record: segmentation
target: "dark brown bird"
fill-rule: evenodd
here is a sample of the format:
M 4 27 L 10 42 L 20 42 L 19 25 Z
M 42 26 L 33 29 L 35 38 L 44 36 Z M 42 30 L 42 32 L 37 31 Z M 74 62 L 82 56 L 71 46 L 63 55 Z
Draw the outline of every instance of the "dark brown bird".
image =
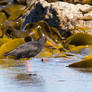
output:
M 4 54 L 4 56 L 13 55 L 11 56 L 16 56 L 17 59 L 22 58 L 28 58 L 36 56 L 42 49 L 43 48 L 45 43 L 47 40 L 48 39 L 44 36 L 42 36 L 39 40 L 31 41 L 21 45 L 15 49 L 11 51 Z M 50 45 L 54 46 L 54 45 L 50 43 Z

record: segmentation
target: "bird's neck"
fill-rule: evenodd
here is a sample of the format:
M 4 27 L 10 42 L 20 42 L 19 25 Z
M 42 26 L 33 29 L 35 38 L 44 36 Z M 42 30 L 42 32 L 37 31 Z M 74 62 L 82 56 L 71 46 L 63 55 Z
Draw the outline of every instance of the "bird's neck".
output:
M 39 42 L 41 45 L 41 46 L 45 46 L 44 45 L 46 41 L 47 40 L 44 40 L 40 39 Z

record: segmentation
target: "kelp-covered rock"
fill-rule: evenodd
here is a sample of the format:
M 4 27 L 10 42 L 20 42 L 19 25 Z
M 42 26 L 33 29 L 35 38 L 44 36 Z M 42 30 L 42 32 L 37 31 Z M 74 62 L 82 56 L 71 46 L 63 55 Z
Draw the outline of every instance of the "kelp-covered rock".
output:
M 20 45 L 24 43 L 25 43 L 24 39 L 20 38 L 18 38 L 8 41 L 5 43 L 0 47 L 0 58 L 5 58 L 4 53 L 8 52 L 15 49 L 16 48 Z
M 81 50 L 87 46 L 85 45 L 76 46 L 72 45 L 74 46 L 70 45 L 68 47 L 71 52 L 77 53 L 81 53 Z
M 7 18 L 8 17 L 4 14 L 6 13 L 0 12 L 0 25 L 2 25 Z
M 0 29 L 0 38 L 4 37 L 3 36 L 2 26 Z
M 81 46 L 77 46 L 71 47 L 69 49 L 70 51 L 75 53 L 79 53 L 83 55 L 87 55 L 92 54 L 92 45 L 79 45 Z
M 68 44 L 77 45 L 75 46 L 82 45 L 92 45 L 92 35 L 89 34 L 84 32 L 85 33 L 81 32 L 79 33 L 77 33 L 67 38 L 64 43 L 64 46 L 67 47 L 70 45 Z
M 62 37 L 60 33 L 58 32 L 60 31 L 55 28 L 51 27 L 44 21 L 39 21 L 38 23 L 28 24 L 26 26 L 25 30 L 29 30 L 30 32 L 28 36 L 30 36 L 34 39 L 36 39 L 36 40 L 44 34 L 46 36 L 54 42 L 58 44 L 59 43 L 61 43 L 62 39 Z
M 21 20 L 15 21 L 10 21 L 11 26 L 15 28 L 17 30 L 21 30 L 22 26 L 23 20 L 19 19 Z
M 10 5 L 9 5 L 6 7 L 2 9 L 2 12 L 6 13 L 8 16 L 8 20 L 15 20 L 21 16 L 23 13 L 24 15 L 25 9 L 26 7 L 22 5 L 12 4 Z
M 2 37 L 3 33 L 2 31 L 5 29 L 3 29 L 5 24 L 5 19 L 6 21 L 7 17 L 5 14 L 6 13 L 0 12 L 0 37 Z
M 87 68 L 92 67 L 92 58 L 88 59 L 87 59 L 77 62 L 73 63 L 67 66 L 70 67 L 74 67 Z
M 2 37 L 4 38 L 0 38 L 0 46 L 6 43 L 7 42 L 13 40 L 6 37 Z

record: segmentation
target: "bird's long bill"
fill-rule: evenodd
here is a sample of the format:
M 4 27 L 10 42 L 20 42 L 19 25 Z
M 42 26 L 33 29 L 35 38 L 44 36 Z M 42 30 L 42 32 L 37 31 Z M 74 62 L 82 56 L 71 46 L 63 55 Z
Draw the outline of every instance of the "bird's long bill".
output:
M 55 48 L 57 47 L 50 41 L 48 40 L 47 39 L 46 44 L 51 46 Z

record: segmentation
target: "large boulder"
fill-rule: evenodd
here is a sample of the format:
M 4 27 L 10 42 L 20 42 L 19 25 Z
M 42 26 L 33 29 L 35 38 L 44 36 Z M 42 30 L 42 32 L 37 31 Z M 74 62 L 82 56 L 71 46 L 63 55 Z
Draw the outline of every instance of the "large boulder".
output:
M 73 4 L 65 2 L 59 1 L 51 3 L 46 2 L 48 1 L 42 0 L 38 0 L 35 5 L 31 12 L 30 11 L 29 15 L 27 15 L 26 19 L 23 24 L 24 27 L 26 23 L 37 22 L 40 20 L 44 20 L 51 26 L 57 28 L 62 34 L 63 32 L 63 35 L 67 37 L 67 36 L 71 36 L 70 35 L 79 31 L 83 29 L 84 30 L 89 31 L 91 34 L 92 26 L 91 28 L 92 24 L 92 19 L 91 21 L 92 17 L 91 18 L 92 13 L 91 8 L 92 6 L 87 4 L 82 5 L 80 4 Z M 85 12 L 87 8 L 88 10 L 89 8 L 91 9 L 87 12 Z

